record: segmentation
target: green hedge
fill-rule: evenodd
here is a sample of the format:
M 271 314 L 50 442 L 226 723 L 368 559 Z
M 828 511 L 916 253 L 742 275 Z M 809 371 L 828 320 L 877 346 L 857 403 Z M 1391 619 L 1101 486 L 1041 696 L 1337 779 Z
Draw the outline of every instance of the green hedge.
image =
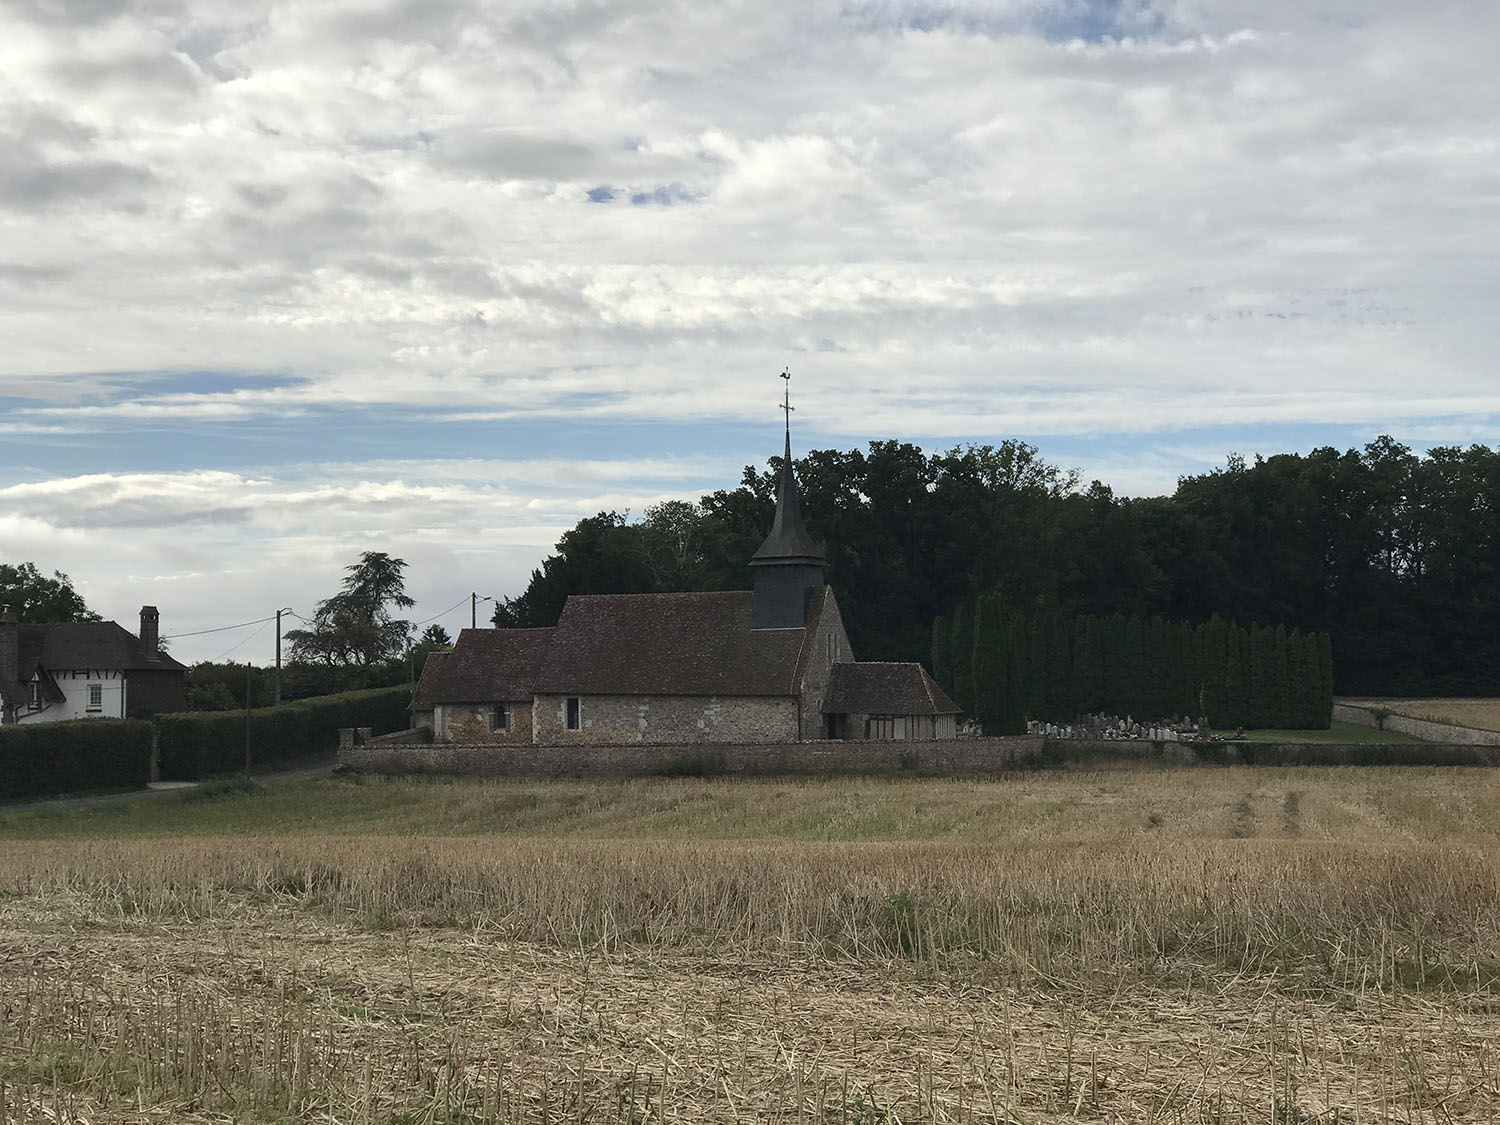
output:
M 371 727 L 377 735 L 408 727 L 411 689 L 405 686 L 344 693 L 285 703 L 279 708 L 261 708 L 250 711 L 252 769 L 262 770 L 270 766 L 335 751 L 340 727 Z M 208 775 L 241 771 L 245 763 L 245 711 L 172 713 L 156 716 L 161 777 L 171 780 L 194 780 Z
M 0 800 L 28 798 L 97 789 L 144 786 L 149 779 L 153 731 L 149 721 L 132 719 L 85 719 L 69 721 L 0 726 Z

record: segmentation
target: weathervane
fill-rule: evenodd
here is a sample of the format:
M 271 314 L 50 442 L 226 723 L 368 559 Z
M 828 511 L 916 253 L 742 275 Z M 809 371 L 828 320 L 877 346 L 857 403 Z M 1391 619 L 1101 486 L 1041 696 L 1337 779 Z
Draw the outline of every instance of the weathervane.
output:
M 779 376 L 786 381 L 784 393 L 784 403 L 779 407 L 786 412 L 786 430 L 789 438 L 790 422 L 790 413 L 796 409 L 790 403 L 789 394 L 791 374 L 788 368 L 784 368 L 783 372 Z

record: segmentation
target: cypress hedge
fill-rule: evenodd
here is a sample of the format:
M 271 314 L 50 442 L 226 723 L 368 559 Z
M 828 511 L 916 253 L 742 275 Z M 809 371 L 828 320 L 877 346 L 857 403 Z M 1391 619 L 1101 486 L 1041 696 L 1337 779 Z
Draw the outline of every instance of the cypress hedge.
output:
M 281 706 L 250 710 L 251 754 L 254 769 L 333 752 L 337 748 L 339 728 L 370 727 L 378 734 L 406 728 L 410 724 L 407 708 L 412 690 L 407 686 L 341 693 L 285 703 Z M 183 712 L 156 716 L 161 777 L 192 781 L 208 775 L 242 771 L 245 758 L 245 711 Z
M 1046 605 L 1024 614 L 992 593 L 957 606 L 952 617 L 935 622 L 934 664 L 951 668 L 953 700 L 988 733 L 1024 732 L 1026 718 L 1065 723 L 1085 714 L 1101 712 L 1151 721 L 1182 716 L 1205 717 L 1216 727 L 1328 729 L 1332 711 L 1332 655 L 1328 635 L 1259 624 L 1244 628 L 1217 616 L 1202 624 L 1118 615 L 1107 618 L 1066 615 Z
M 0 799 L 23 799 L 97 789 L 143 787 L 149 780 L 153 733 L 150 721 L 133 719 L 84 719 L 67 721 L 0 726 Z

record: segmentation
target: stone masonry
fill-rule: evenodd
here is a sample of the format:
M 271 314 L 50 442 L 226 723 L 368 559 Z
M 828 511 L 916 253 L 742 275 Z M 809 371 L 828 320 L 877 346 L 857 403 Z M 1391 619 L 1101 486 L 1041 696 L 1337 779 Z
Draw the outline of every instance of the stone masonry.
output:
M 537 694 L 535 742 L 542 744 L 571 745 L 711 743 L 743 742 L 760 738 L 768 742 L 795 739 L 797 730 L 797 701 L 790 697 L 648 696 L 579 695 L 581 728 L 577 730 L 567 730 L 567 695 Z

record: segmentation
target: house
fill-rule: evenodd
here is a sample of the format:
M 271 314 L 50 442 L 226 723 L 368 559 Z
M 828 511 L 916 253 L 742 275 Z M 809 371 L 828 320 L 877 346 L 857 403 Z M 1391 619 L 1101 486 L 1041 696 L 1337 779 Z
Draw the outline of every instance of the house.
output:
M 525 743 L 544 745 L 611 744 L 782 743 L 825 738 L 953 738 L 958 710 L 918 664 L 856 665 L 833 590 L 824 583 L 825 554 L 805 530 L 794 478 L 788 429 L 772 528 L 750 561 L 753 590 L 569 596 L 555 628 L 462 630 L 452 652 L 429 656 L 411 705 L 414 726 L 431 728 L 434 741 L 478 744 Z
M 100 717 L 143 717 L 159 712 L 185 709 L 186 667 L 160 649 L 158 629 L 159 615 L 155 606 L 142 606 L 138 636 L 110 621 L 25 624 L 7 606 L 0 613 L 0 723 L 26 723 Z

